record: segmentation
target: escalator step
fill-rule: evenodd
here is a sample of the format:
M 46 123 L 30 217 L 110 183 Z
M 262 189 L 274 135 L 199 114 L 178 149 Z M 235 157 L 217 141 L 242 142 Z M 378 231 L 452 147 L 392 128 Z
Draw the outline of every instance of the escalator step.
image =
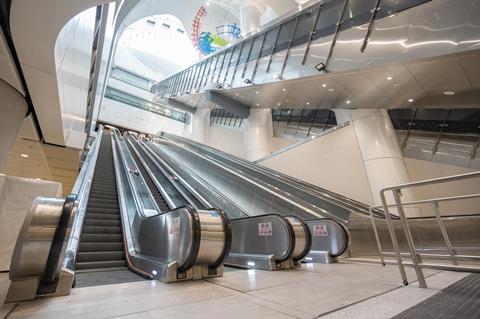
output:
M 118 202 L 114 202 L 112 205 L 112 202 L 94 201 L 96 202 L 89 203 L 88 207 L 98 207 L 107 208 L 118 207 Z
M 124 255 L 123 251 L 95 251 L 93 252 L 79 252 L 77 255 L 77 262 L 88 262 L 105 261 L 124 260 Z
M 87 205 L 87 215 L 88 213 L 101 214 L 119 214 L 120 211 L 119 208 L 111 208 L 93 207 L 88 207 Z
M 79 270 L 91 269 L 106 268 L 123 267 L 126 265 L 124 260 L 115 260 L 111 261 L 107 261 L 89 262 L 77 262 L 76 265 L 76 269 Z
M 102 251 L 123 251 L 123 243 L 121 242 L 83 242 L 85 243 L 80 243 L 79 248 L 79 252 L 83 252 Z
M 85 216 L 86 216 L 87 219 L 92 219 L 107 220 L 120 221 L 120 215 L 118 214 L 111 214 L 99 213 L 87 212 Z
M 83 235 L 84 234 L 121 234 L 121 227 L 115 226 L 84 226 L 82 230 Z
M 122 234 L 82 234 L 80 240 L 80 242 L 121 242 L 122 240 Z
M 84 226 L 109 226 L 119 227 L 122 225 L 121 224 L 120 220 L 108 220 L 98 219 L 94 219 L 87 218 L 84 222 Z

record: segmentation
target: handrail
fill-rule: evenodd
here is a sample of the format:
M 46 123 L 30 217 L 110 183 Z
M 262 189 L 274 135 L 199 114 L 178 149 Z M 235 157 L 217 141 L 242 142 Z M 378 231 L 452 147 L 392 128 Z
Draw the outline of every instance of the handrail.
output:
M 154 174 L 151 171 L 151 170 L 145 162 L 143 158 L 133 144 L 129 138 L 127 141 L 132 147 L 133 151 L 137 156 L 139 160 L 144 167 L 147 172 L 152 179 L 155 185 L 162 195 L 166 201 L 169 207 L 172 209 L 176 206 L 174 202 L 168 194 L 163 187 L 158 181 Z
M 260 174 L 269 176 L 271 178 L 276 179 L 280 179 L 281 182 L 293 187 L 299 187 L 306 192 L 319 197 L 323 197 L 323 199 L 351 212 L 356 213 L 360 212 L 367 215 L 369 206 L 334 192 L 329 191 L 323 188 L 305 182 L 295 178 L 273 170 L 263 166 L 259 166 L 251 163 L 231 154 L 227 154 L 209 146 L 205 145 L 171 134 L 162 133 L 163 138 L 165 135 L 169 141 L 173 138 L 194 146 L 217 155 L 254 171 Z
M 143 183 L 146 193 L 150 195 L 146 198 L 152 207 L 145 206 L 144 198 L 139 193 L 137 182 L 133 181 L 130 175 L 132 173 L 138 176 L 143 180 L 143 178 L 139 172 L 138 168 L 132 157 L 131 168 L 127 162 L 126 154 L 130 155 L 128 149 L 122 149 L 127 146 L 121 143 L 124 142 L 123 137 L 117 136 L 120 134 L 118 130 L 115 130 L 114 138 L 118 149 L 120 160 L 127 172 L 127 180 L 132 190 L 132 194 L 135 200 L 134 201 L 138 212 L 142 218 L 146 218 L 150 216 L 145 212 L 151 212 L 155 211 L 155 213 L 161 212 L 157 204 L 153 199 L 150 189 L 146 185 L 144 181 Z
M 471 194 L 433 198 L 406 202 L 402 202 L 401 197 L 401 191 L 404 189 L 422 186 L 439 184 L 476 178 L 480 178 L 480 171 L 476 172 L 468 173 L 401 184 L 384 188 L 380 191 L 380 195 L 382 203 L 383 211 L 392 242 L 394 252 L 402 279 L 405 285 L 409 284 L 407 278 L 398 241 L 389 211 L 389 208 L 396 207 L 400 219 L 402 228 L 407 242 L 409 251 L 408 256 L 411 259 L 420 287 L 425 288 L 427 287 L 422 268 L 428 268 L 434 266 L 422 263 L 422 257 L 429 254 L 423 254 L 418 252 L 409 226 L 404 207 L 413 205 L 424 204 L 430 204 L 449 254 L 439 256 L 451 258 L 452 266 L 441 266 L 445 269 L 466 269 L 471 270 L 471 267 L 459 267 L 457 258 L 465 258 L 465 256 L 456 254 L 455 250 L 451 242 L 447 231 L 444 225 L 439 209 L 438 204 L 444 202 L 477 198 L 480 198 L 480 194 Z M 381 260 L 384 265 L 383 256 L 388 254 L 383 252 L 377 232 L 375 220 L 372 214 L 370 216 Z M 386 198 L 386 192 L 390 191 L 396 204 L 388 204 Z M 469 257 L 480 259 L 480 256 L 469 256 Z
M 104 129 L 102 124 L 97 132 L 97 135 L 86 157 L 78 178 L 77 179 L 71 192 L 71 194 L 76 195 L 76 201 L 75 206 L 76 210 L 73 215 L 71 230 L 63 262 L 63 267 L 71 270 L 75 270 L 75 262 L 81 233 L 82 229 L 85 212 L 89 196 L 89 193 L 95 169 L 96 163 Z
M 182 164 L 183 163 L 178 162 L 177 165 L 187 173 L 188 173 L 190 177 L 200 184 L 201 184 L 210 192 L 214 194 L 233 207 L 245 217 L 249 215 L 240 207 L 239 207 L 234 203 L 227 197 L 213 187 L 194 172 L 189 168 Z M 168 156 L 167 154 L 158 148 L 158 146 L 154 144 L 148 145 L 152 150 L 153 152 L 159 151 L 162 152 L 162 155 Z M 157 150 L 153 150 L 154 146 Z M 190 185 L 185 181 L 186 185 Z M 169 157 L 172 161 L 174 160 Z M 202 199 L 204 198 L 200 196 Z M 180 179 L 184 180 L 183 178 Z
M 300 209 L 305 212 L 318 217 L 323 217 L 327 216 L 337 221 L 346 222 L 335 215 L 319 207 L 315 207 L 316 211 L 302 204 L 303 200 L 296 199 L 292 199 L 291 195 L 279 189 L 273 190 L 268 186 L 262 185 L 263 183 L 256 181 L 252 178 L 248 177 L 234 169 L 229 168 L 222 164 L 218 163 L 207 156 L 193 151 L 188 148 L 168 139 L 169 143 L 181 149 L 183 149 L 197 156 L 218 167 L 247 182 L 284 201 Z M 305 204 L 309 205 L 308 203 Z
M 39 288 L 38 286 L 37 294 L 55 293 L 57 280 L 56 274 L 62 250 L 70 219 L 75 210 L 75 203 L 77 196 L 73 194 L 67 196 L 62 209 L 58 224 L 55 230 L 51 245 L 47 259 L 45 269 L 40 281 Z

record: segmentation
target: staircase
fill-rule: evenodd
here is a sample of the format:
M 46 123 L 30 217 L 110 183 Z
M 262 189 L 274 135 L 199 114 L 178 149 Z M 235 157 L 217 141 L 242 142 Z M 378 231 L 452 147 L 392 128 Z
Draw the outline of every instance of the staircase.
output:
M 108 268 L 126 267 L 123 245 L 122 231 L 115 176 L 112 150 L 112 146 L 110 134 L 105 133 L 102 138 L 94 174 L 81 235 L 79 248 L 76 260 L 76 271 L 93 271 Z

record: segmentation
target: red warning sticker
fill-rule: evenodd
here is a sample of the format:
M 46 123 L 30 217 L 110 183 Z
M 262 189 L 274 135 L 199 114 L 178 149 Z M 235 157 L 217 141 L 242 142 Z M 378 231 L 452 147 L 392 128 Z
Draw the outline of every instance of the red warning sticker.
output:
M 270 222 L 265 222 L 261 223 L 258 223 L 258 228 L 259 236 L 270 236 L 273 234 L 272 223 Z
M 313 228 L 313 236 L 328 236 L 328 233 L 326 225 L 322 224 L 318 224 L 320 225 L 314 225 Z

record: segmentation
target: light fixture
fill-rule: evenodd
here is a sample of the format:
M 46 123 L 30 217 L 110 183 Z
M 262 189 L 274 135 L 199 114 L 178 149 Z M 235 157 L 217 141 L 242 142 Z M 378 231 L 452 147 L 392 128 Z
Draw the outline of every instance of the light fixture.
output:
M 448 90 L 450 91 L 444 91 L 443 94 L 447 96 L 451 96 L 456 94 L 456 92 L 452 91 Z
M 256 90 L 255 94 L 259 94 L 258 90 L 257 92 Z
M 393 79 L 390 75 L 389 77 L 388 75 L 387 80 L 389 80 L 389 81 Z
M 281 103 L 277 103 L 278 106 L 281 106 Z
M 311 261 L 314 259 L 311 257 L 305 257 L 305 260 Z
M 261 104 L 257 103 L 256 102 L 256 106 L 259 106 Z
M 21 154 L 20 156 L 24 158 L 28 158 L 30 156 L 27 154 Z
M 154 276 L 157 275 L 157 271 L 155 270 L 153 270 L 152 273 Z
M 351 102 L 352 101 L 348 100 L 347 99 L 346 104 L 350 104 Z
M 240 93 L 235 93 L 235 96 L 238 96 L 239 94 Z
M 282 91 L 285 92 L 286 90 L 286 88 L 282 88 Z
M 329 88 L 328 90 L 329 92 L 333 92 L 336 91 L 332 88 Z
M 410 103 L 414 101 L 414 100 L 410 98 L 409 100 L 408 98 L 408 102 L 410 102 Z
M 306 105 L 310 105 L 310 102 L 306 102 Z
M 320 72 L 325 71 L 326 71 L 326 65 L 324 63 L 320 63 L 316 65 L 315 68 L 316 70 Z
M 255 266 L 255 263 L 250 261 L 248 261 L 247 264 L 249 266 Z
M 327 84 L 323 83 L 325 84 L 322 84 L 322 87 L 327 87 Z

